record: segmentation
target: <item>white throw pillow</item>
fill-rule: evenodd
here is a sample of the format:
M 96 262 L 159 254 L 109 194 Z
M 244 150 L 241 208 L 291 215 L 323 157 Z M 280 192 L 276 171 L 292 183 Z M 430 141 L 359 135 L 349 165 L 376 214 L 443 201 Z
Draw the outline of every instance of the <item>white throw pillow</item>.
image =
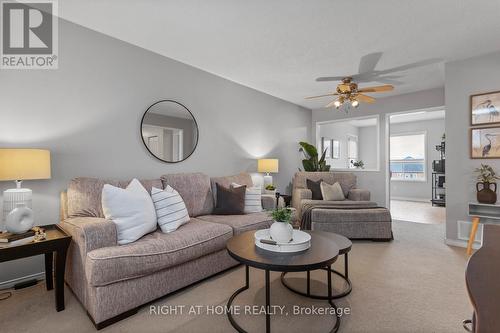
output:
M 177 191 L 168 185 L 167 185 L 166 189 L 162 190 L 154 187 L 152 189 L 152 198 L 156 211 L 157 221 L 163 233 L 168 233 L 174 231 L 181 225 L 190 221 L 190 218 L 184 201 Z
M 329 184 L 325 182 L 321 182 L 320 185 L 321 191 L 323 198 L 323 200 L 330 201 L 340 201 L 345 200 L 344 194 L 341 187 L 339 183 L 337 182 L 332 185 Z
M 263 208 L 262 207 L 262 201 L 261 194 L 262 196 L 262 191 L 260 187 L 247 187 L 246 189 L 245 198 L 245 202 L 244 213 L 246 214 L 253 213 L 262 212 Z M 239 187 L 244 186 L 236 183 L 232 183 L 231 186 L 237 188 L 235 187 Z
M 118 244 L 122 245 L 133 242 L 145 235 L 156 230 L 157 225 L 156 220 L 156 215 L 153 203 L 151 197 L 147 191 L 137 179 L 133 179 L 125 190 L 105 183 L 102 192 L 102 207 L 105 218 L 113 221 L 116 225 L 118 237 Z

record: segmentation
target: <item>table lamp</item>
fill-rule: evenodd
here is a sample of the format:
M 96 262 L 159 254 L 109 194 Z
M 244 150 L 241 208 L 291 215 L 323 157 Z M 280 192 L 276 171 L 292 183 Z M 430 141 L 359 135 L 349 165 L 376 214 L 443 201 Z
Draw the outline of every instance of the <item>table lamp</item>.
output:
M 272 173 L 277 173 L 278 171 L 278 167 L 279 163 L 278 159 L 259 159 L 258 162 L 258 172 L 261 173 L 267 173 L 264 177 L 264 189 L 268 184 L 273 184 L 273 180 L 271 175 L 269 174 Z
M 3 219 L 20 203 L 24 204 L 31 209 L 32 206 L 32 190 L 21 187 L 23 180 L 51 179 L 50 151 L 39 149 L 6 149 L 0 148 L 0 181 L 15 181 L 16 188 L 3 191 Z

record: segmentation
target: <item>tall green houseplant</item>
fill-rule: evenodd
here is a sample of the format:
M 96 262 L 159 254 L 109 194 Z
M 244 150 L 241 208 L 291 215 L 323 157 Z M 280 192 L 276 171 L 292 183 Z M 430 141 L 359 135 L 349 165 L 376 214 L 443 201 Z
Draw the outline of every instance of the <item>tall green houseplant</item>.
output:
M 299 151 L 303 153 L 305 158 L 301 161 L 305 172 L 306 171 L 310 171 L 314 172 L 323 171 L 330 171 L 330 165 L 327 165 L 325 157 L 326 155 L 326 149 L 322 154 L 320 159 L 316 147 L 306 142 L 300 142 L 299 144 L 300 146 Z

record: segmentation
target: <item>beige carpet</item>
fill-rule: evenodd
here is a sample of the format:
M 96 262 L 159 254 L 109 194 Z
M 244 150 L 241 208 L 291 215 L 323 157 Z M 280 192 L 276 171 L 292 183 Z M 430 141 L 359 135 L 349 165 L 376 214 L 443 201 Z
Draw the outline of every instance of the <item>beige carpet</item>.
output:
M 396 220 L 433 224 L 442 224 L 446 223 L 446 207 L 434 206 L 429 202 L 406 201 L 402 200 L 391 200 L 390 207 L 392 217 Z
M 450 247 L 443 244 L 443 225 L 420 224 L 404 222 L 394 222 L 395 241 L 389 243 L 355 242 L 350 257 L 350 273 L 354 291 L 347 297 L 337 302 L 338 306 L 350 309 L 350 314 L 343 316 L 340 332 L 462 332 L 461 321 L 472 314 L 464 284 L 464 269 L 467 259 L 463 249 Z M 183 314 L 178 308 L 178 315 L 152 315 L 148 306 L 144 307 L 135 315 L 103 330 L 107 332 L 234 332 L 224 314 L 207 315 L 207 311 L 217 311 L 212 306 L 225 305 L 229 296 L 244 283 L 244 267 L 239 267 L 154 303 L 154 305 L 184 305 Z M 70 292 L 66 292 L 66 310 L 57 314 L 54 308 L 54 294 L 44 290 L 44 284 L 16 292 L 10 299 L 0 302 L 0 332 L 93 332 L 94 328 L 81 306 Z M 311 301 L 291 293 L 280 284 L 279 276 L 276 272 L 272 277 L 271 296 L 272 304 L 285 306 L 286 315 L 275 315 L 272 319 L 272 332 L 327 332 L 334 322 L 333 318 L 327 315 L 293 315 L 293 305 L 301 306 L 305 310 L 311 310 L 313 306 L 327 310 L 327 303 L 323 301 Z M 251 288 L 239 296 L 235 305 L 264 304 L 263 272 L 251 269 Z M 264 315 L 240 315 L 237 320 L 250 332 L 264 332 Z M 200 305 L 201 315 L 189 314 L 191 305 Z M 315 282 L 312 290 L 326 290 L 323 282 Z M 299 286 L 305 283 L 294 275 L 289 280 Z M 323 271 L 312 275 L 317 279 L 321 279 L 326 275 Z M 342 267 L 342 260 L 338 259 L 337 267 Z

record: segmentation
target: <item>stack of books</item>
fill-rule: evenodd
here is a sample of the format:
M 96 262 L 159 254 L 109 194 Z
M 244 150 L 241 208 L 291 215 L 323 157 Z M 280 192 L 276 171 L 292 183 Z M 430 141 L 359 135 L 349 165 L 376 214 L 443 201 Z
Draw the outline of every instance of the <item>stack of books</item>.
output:
M 35 232 L 31 230 L 27 231 L 27 232 L 19 234 L 7 233 L 9 232 L 0 233 L 0 248 L 5 247 L 16 246 L 25 244 L 29 243 L 33 241 L 35 236 Z

